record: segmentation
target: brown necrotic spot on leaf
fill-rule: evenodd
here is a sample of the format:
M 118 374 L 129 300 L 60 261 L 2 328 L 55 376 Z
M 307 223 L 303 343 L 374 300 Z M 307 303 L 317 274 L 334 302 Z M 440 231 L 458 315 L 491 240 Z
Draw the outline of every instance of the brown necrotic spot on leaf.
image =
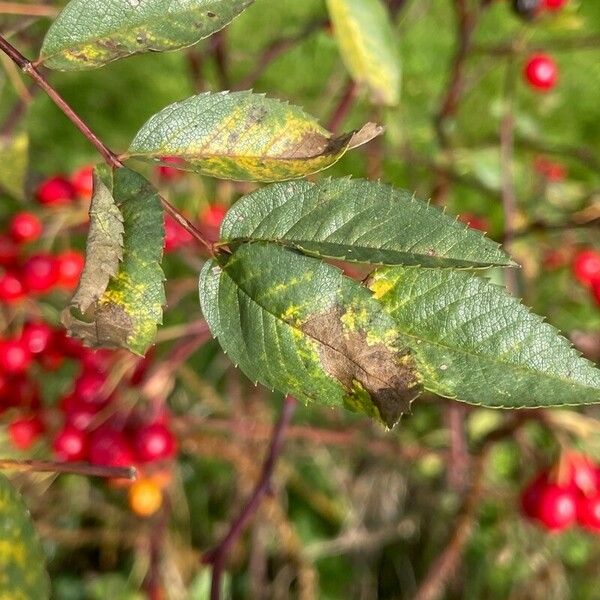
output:
M 332 377 L 336 379 L 349 391 L 349 406 L 362 402 L 361 397 L 366 393 L 377 410 L 379 417 L 389 428 L 396 424 L 404 412 L 408 411 L 411 403 L 421 392 L 421 379 L 409 349 L 399 349 L 382 342 L 370 343 L 365 331 L 351 331 L 345 328 L 341 319 L 344 312 L 339 306 L 329 311 L 309 318 L 301 327 L 302 332 L 319 342 L 318 350 L 324 370 Z

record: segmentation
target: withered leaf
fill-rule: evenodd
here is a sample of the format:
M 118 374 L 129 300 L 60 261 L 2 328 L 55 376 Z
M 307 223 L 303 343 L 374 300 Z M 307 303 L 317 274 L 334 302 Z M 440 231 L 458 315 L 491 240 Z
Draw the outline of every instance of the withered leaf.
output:
M 164 278 L 161 266 L 164 236 L 163 215 L 158 195 L 151 185 L 140 175 L 123 167 L 114 172 L 113 195 L 116 207 L 122 215 L 124 228 L 122 261 L 117 271 L 111 275 L 104 290 L 87 304 L 74 302 L 62 312 L 62 321 L 72 335 L 79 337 L 89 346 L 124 347 L 143 355 L 155 336 L 157 326 L 162 320 L 162 307 L 165 303 Z M 101 271 L 102 282 L 106 271 Z
M 112 171 L 103 166 L 95 169 L 93 177 L 93 194 L 89 211 L 90 221 L 86 249 L 86 259 L 85 264 L 78 287 L 71 301 L 71 306 L 77 307 L 83 313 L 102 296 L 108 285 L 111 276 L 117 274 L 119 263 L 123 256 L 123 218 L 113 198 L 113 178 Z

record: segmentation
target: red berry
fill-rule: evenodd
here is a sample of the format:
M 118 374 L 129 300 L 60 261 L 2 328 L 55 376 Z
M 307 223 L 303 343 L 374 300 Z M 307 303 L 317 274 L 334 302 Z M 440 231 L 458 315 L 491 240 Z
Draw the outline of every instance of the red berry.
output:
M 41 235 L 43 228 L 41 221 L 35 214 L 28 212 L 20 212 L 13 216 L 9 225 L 9 232 L 14 241 L 18 243 L 29 242 L 37 240 Z
M 575 522 L 577 514 L 576 499 L 577 497 L 574 489 L 570 487 L 562 487 L 556 484 L 549 484 L 542 489 L 540 496 L 538 518 L 549 531 L 559 531 L 566 528 Z
M 556 11 L 562 9 L 566 4 L 569 0 L 542 0 L 542 5 L 543 9 L 551 11 Z
M 583 284 L 587 286 L 594 285 L 596 281 L 600 281 L 600 252 L 591 249 L 587 249 L 577 253 L 574 260 L 572 268 L 574 277 Z
M 75 191 L 70 181 L 64 177 L 60 176 L 56 176 L 46 180 L 37 188 L 36 197 L 41 204 L 48 205 L 55 205 L 66 204 L 72 201 L 75 197 Z
M 15 447 L 21 450 L 26 450 L 32 446 L 44 431 L 44 424 L 38 416 L 31 416 L 18 418 L 11 422 L 8 427 L 9 436 L 12 443 Z
M 86 405 L 99 406 L 104 405 L 107 398 L 106 394 L 102 389 L 106 381 L 105 375 L 95 372 L 85 372 L 76 379 L 73 393 L 78 403 Z
M 169 428 L 165 425 L 161 423 L 155 423 L 145 426 L 137 430 L 135 434 L 134 445 L 136 456 L 141 462 L 150 462 L 170 458 L 176 453 L 176 442 L 174 437 Z
M 545 54 L 535 54 L 527 62 L 524 69 L 524 75 L 528 83 L 534 88 L 541 91 L 548 91 L 555 86 L 558 78 L 558 69 L 556 64 L 552 58 Z
M 11 237 L 2 233 L 0 236 L 0 265 L 6 267 L 13 267 L 17 259 L 18 253 L 17 247 Z
M 193 238 L 192 238 L 191 234 L 184 229 L 170 216 L 166 216 L 164 223 L 165 236 L 164 245 L 166 252 L 170 252 L 175 250 L 182 246 L 191 242 Z
M 97 413 L 92 410 L 89 406 L 71 406 L 66 413 L 66 423 L 71 426 L 81 431 L 85 431 L 88 430 Z
M 211 228 L 218 229 L 226 215 L 228 208 L 222 204 L 212 204 L 205 208 L 201 214 L 201 220 L 204 225 Z
M 577 500 L 577 519 L 579 524 L 586 528 L 596 532 L 600 532 L 600 495 L 596 494 L 589 496 L 581 495 Z
M 53 443 L 53 448 L 55 453 L 60 460 L 68 461 L 72 462 L 85 460 L 87 456 L 87 439 L 85 433 L 71 426 L 67 425 L 59 432 Z
M 565 458 L 570 482 L 576 487 L 578 491 L 583 492 L 586 496 L 596 492 L 598 483 L 597 478 L 596 465 L 586 456 L 576 452 L 570 452 Z
M 71 290 L 77 286 L 85 263 L 85 258 L 81 252 L 74 250 L 68 250 L 57 255 L 56 258 L 58 269 L 58 285 Z
M 593 294 L 597 304 L 600 306 L 600 279 L 593 283 Z
M 57 262 L 53 256 L 40 253 L 29 258 L 24 264 L 22 268 L 22 277 L 25 287 L 30 291 L 42 293 L 48 291 L 57 283 L 59 274 Z
M 567 174 L 567 171 L 564 165 L 550 160 L 542 156 L 539 156 L 534 159 L 534 169 L 548 181 L 556 183 L 564 180 Z
M 91 463 L 97 465 L 126 467 L 132 465 L 134 462 L 133 454 L 126 438 L 123 433 L 108 427 L 104 427 L 94 432 L 90 441 L 90 449 L 89 454 Z
M 469 227 L 483 231 L 489 231 L 490 227 L 489 222 L 486 217 L 479 216 L 471 213 L 464 213 L 459 216 L 459 220 L 468 225 Z
M 30 378 L 20 375 L 9 379 L 6 385 L 5 398 L 9 399 L 10 406 L 17 406 L 31 409 L 38 408 L 40 404 L 40 396 L 39 389 L 36 382 Z
M 54 331 L 52 327 L 46 323 L 40 322 L 31 322 L 24 325 L 21 335 L 21 340 L 31 354 L 39 354 L 46 351 L 49 347 L 53 339 Z
M 526 486 L 521 495 L 521 505 L 524 515 L 530 518 L 535 519 L 539 517 L 540 504 L 543 490 L 545 489 L 548 484 L 548 471 L 544 471 L 539 474 Z
M 0 367 L 6 374 L 20 374 L 25 372 L 30 366 L 32 358 L 30 351 L 20 340 L 10 339 L 0 341 Z
M 161 162 L 169 164 L 156 167 L 156 171 L 160 179 L 167 181 L 179 179 L 185 174 L 176 165 L 185 166 L 185 161 L 178 157 L 162 156 L 164 157 L 160 157 Z
M 16 302 L 26 297 L 26 290 L 21 280 L 17 276 L 9 272 L 7 272 L 0 276 L 0 301 L 8 303 Z
M 84 200 L 91 200 L 93 192 L 93 166 L 84 166 L 75 172 L 71 177 L 71 183 L 77 195 Z

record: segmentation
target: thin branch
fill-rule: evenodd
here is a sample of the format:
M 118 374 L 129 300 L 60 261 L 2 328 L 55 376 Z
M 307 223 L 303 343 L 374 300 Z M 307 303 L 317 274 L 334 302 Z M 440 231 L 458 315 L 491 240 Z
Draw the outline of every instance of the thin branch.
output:
M 0 469 L 28 472 L 65 473 L 87 476 L 92 476 L 108 478 L 136 480 L 137 476 L 137 472 L 135 467 L 114 467 L 93 465 L 85 463 L 66 463 L 49 461 L 33 460 L 24 460 L 0 459 Z
M 278 459 L 282 451 L 287 428 L 293 415 L 296 405 L 296 400 L 289 396 L 285 400 L 281 415 L 273 430 L 272 438 L 267 456 L 263 466 L 261 476 L 252 493 L 239 515 L 232 523 L 228 532 L 219 544 L 212 550 L 205 554 L 202 561 L 206 564 L 212 564 L 213 570 L 210 600 L 221 600 L 221 582 L 227 556 L 231 548 L 242 534 L 247 525 L 258 509 L 264 496 L 270 491 L 273 473 Z
M 27 16 L 49 17 L 53 17 L 57 15 L 58 9 L 54 7 L 38 4 L 25 4 L 14 2 L 0 2 L 0 14 L 7 14 Z
M 338 103 L 334 110 L 327 126 L 328 129 L 333 133 L 337 133 L 352 107 L 357 96 L 358 86 L 353 80 L 349 80 L 345 87 Z
M 119 157 L 110 149 L 99 138 L 58 93 L 52 86 L 39 72 L 35 65 L 24 56 L 4 38 L 0 35 L 0 49 L 49 96 L 57 106 L 71 121 L 100 153 L 108 165 L 116 169 L 124 166 Z M 163 207 L 176 221 L 182 227 L 204 246 L 210 253 L 214 254 L 213 247 L 203 236 L 199 230 L 161 195 L 160 200 Z
M 36 84 L 40 87 L 91 143 L 103 157 L 107 164 L 114 168 L 122 167 L 123 165 L 116 155 L 106 146 L 48 82 L 39 72 L 35 66 L 3 37 L 0 35 L 0 49 L 26 74 L 33 79 Z

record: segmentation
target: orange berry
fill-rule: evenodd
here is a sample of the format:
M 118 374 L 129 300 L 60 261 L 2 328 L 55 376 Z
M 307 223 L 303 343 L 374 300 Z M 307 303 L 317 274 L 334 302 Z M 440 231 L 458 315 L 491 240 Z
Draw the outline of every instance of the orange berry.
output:
M 149 517 L 158 511 L 162 504 L 162 492 L 160 487 L 153 481 L 149 479 L 142 479 L 133 483 L 129 489 L 128 495 L 129 505 L 132 511 L 139 516 L 144 517 Z

